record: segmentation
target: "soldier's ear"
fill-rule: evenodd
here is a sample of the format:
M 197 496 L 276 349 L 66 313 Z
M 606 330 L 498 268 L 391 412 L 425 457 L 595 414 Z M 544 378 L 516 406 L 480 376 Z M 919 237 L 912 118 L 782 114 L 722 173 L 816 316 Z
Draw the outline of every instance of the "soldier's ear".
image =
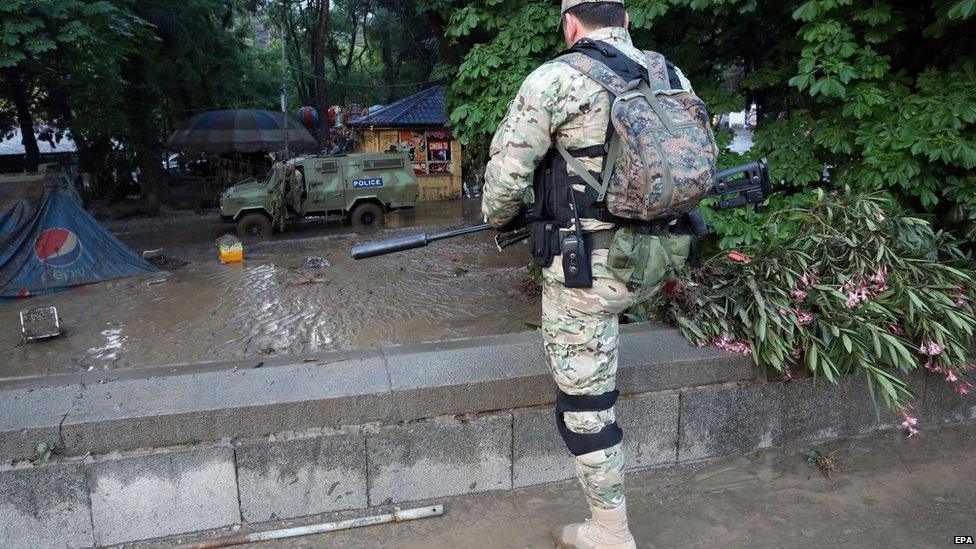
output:
M 572 47 L 579 38 L 580 30 L 580 26 L 576 17 L 571 14 L 567 13 L 562 15 L 562 29 L 567 47 Z
M 625 12 L 624 27 L 625 29 L 629 29 L 630 20 L 629 17 L 629 13 L 627 12 Z

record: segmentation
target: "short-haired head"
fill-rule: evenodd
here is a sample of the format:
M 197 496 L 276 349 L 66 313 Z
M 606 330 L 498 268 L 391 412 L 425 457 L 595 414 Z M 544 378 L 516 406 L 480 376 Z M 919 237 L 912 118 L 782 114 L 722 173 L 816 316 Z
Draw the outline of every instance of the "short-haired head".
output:
M 570 46 L 593 31 L 608 27 L 622 27 L 626 28 L 629 24 L 629 18 L 623 0 L 563 0 L 562 5 L 562 17 L 561 22 L 564 35 L 567 45 Z

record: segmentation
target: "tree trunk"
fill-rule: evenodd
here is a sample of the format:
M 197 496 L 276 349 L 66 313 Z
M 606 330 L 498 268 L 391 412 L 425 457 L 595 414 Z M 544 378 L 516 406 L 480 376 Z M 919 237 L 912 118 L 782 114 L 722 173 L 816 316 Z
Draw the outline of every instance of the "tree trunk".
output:
M 123 111 L 129 122 L 130 134 L 129 143 L 134 150 L 136 163 L 139 173 L 138 182 L 140 187 L 142 200 L 150 209 L 158 209 L 168 198 L 168 190 L 161 174 L 162 146 L 154 118 L 148 114 L 152 110 L 147 107 L 153 105 L 158 99 L 152 87 L 147 85 L 145 60 L 135 56 L 122 67 L 122 76 L 128 84 L 125 88 L 124 95 Z
M 29 98 L 27 94 L 27 85 L 22 71 L 15 67 L 5 72 L 5 77 L 8 96 L 15 105 L 17 121 L 22 135 L 22 140 L 25 150 L 25 171 L 36 171 L 40 160 L 40 154 L 35 132 L 33 118 L 31 112 Z
M 329 125 L 327 113 L 329 107 L 328 102 L 328 83 L 325 78 L 325 47 L 327 42 L 330 13 L 330 0 L 318 0 L 316 21 L 311 36 L 311 51 L 316 107 L 319 113 L 319 142 L 324 144 L 329 139 Z
M 383 81 L 387 88 L 387 93 L 386 102 L 391 103 L 399 98 L 398 89 L 396 85 L 399 75 L 399 65 L 394 59 L 392 39 L 391 32 L 384 32 L 381 41 L 381 57 L 383 65 Z

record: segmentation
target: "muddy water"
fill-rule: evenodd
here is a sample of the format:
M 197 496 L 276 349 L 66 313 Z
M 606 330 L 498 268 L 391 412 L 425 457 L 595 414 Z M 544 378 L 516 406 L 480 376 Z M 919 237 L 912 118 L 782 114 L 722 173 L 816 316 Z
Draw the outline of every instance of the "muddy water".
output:
M 90 285 L 54 295 L 0 303 L 0 318 L 6 319 L 0 331 L 0 377 L 110 369 L 274 355 L 289 355 L 520 331 L 526 322 L 537 322 L 539 311 L 538 296 L 528 297 L 517 288 L 527 279 L 527 250 L 516 248 L 498 254 L 488 234 L 471 235 L 402 254 L 356 262 L 349 258 L 350 247 L 366 241 L 477 223 L 477 200 L 433 205 L 390 217 L 389 228 L 364 234 L 326 223 L 305 223 L 272 241 L 246 245 L 246 260 L 242 266 L 220 266 L 211 240 L 229 229 L 207 217 L 152 228 L 138 223 L 127 233 L 125 226 L 110 226 L 135 250 L 165 247 L 165 253 L 191 262 L 179 271 Z M 56 340 L 26 345 L 19 343 L 18 309 L 44 305 L 56 305 L 63 319 L 67 334 Z M 333 266 L 317 270 L 302 267 L 304 257 L 325 257 Z

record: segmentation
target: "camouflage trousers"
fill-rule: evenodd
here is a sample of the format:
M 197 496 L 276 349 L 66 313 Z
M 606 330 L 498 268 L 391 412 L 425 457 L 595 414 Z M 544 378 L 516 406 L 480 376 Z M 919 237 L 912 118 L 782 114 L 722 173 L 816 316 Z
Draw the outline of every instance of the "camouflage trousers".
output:
M 542 326 L 547 367 L 559 389 L 569 395 L 599 395 L 615 390 L 619 333 L 619 313 L 650 296 L 649 289 L 632 290 L 612 276 L 606 268 L 607 250 L 595 250 L 593 254 L 594 283 L 592 289 L 565 288 L 560 256 L 545 270 L 542 304 Z M 601 509 L 613 509 L 624 503 L 624 451 L 619 443 L 612 447 L 576 457 L 577 476 L 591 506 Z M 582 434 L 595 434 L 616 421 L 615 412 L 613 408 L 599 412 L 565 412 L 562 416 L 569 431 Z

